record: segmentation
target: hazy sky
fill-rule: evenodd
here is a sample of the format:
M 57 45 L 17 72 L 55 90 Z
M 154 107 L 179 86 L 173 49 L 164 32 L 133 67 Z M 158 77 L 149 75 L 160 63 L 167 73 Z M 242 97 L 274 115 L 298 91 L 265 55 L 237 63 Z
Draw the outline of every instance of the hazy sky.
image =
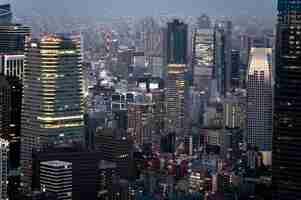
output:
M 29 15 L 32 10 L 36 10 L 40 13 L 44 13 L 50 15 L 72 15 L 97 17 L 108 16 L 139 16 L 156 15 L 165 13 L 187 15 L 198 15 L 201 13 L 207 13 L 211 15 L 220 16 L 254 15 L 265 16 L 274 16 L 276 0 L 10 0 L 17 13 Z M 0 0 L 0 1 L 10 1 L 8 0 Z

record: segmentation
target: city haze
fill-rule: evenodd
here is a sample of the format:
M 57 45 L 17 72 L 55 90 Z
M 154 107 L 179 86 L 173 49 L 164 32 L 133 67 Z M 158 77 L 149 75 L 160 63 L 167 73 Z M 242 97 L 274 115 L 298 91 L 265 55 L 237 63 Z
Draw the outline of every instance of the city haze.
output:
M 258 16 L 271 17 L 275 14 L 274 12 L 276 4 L 274 0 L 254 0 L 250 1 L 234 0 L 132 0 L 128 1 L 124 0 L 84 0 L 86 1 L 78 0 L 54 0 L 50 1 L 32 0 L 20 1 L 22 0 L 10 0 L 17 14 L 28 14 L 33 11 L 51 16 L 54 15 L 77 16 L 98 18 L 107 17 L 130 16 L 149 16 L 171 14 L 189 16 L 196 16 L 203 12 L 213 16 Z

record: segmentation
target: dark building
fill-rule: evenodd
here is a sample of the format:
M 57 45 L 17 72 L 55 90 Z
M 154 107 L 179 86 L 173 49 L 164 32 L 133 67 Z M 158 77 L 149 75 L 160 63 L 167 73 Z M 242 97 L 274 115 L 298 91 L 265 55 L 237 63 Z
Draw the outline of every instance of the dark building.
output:
M 113 128 L 121 129 L 126 130 L 127 130 L 128 114 L 127 110 L 118 110 L 113 112 Z
M 3 53 L 11 53 L 24 52 L 25 47 L 26 39 L 30 34 L 31 31 L 29 27 L 24 26 L 20 24 L 0 24 L 0 52 Z
M 5 5 L 0 5 L 0 24 L 10 24 L 12 21 L 12 15 L 11 8 L 10 4 L 3 4 Z
M 17 169 L 20 165 L 20 134 L 21 114 L 22 92 L 22 86 L 21 82 L 17 77 L 13 78 L 5 77 L 1 75 L 0 77 L 1 81 L 0 86 L 0 99 L 1 115 L 0 113 L 1 119 L 1 137 L 9 141 L 10 142 L 9 163 L 9 167 L 12 171 L 12 169 Z
M 176 134 L 173 132 L 170 133 L 164 136 L 162 136 L 161 141 L 161 152 L 166 153 L 174 153 L 175 151 Z
M 174 20 L 173 22 L 168 23 L 167 32 L 167 49 L 166 47 L 167 53 L 167 63 L 170 64 L 187 64 L 187 51 L 188 29 L 188 25 L 183 23 L 178 20 Z
M 35 191 L 33 192 L 25 195 L 21 194 L 19 194 L 13 195 L 15 196 L 11 199 L 18 200 L 59 200 L 56 194 L 51 192 L 43 192 L 39 191 Z
M 230 21 L 220 21 L 222 22 L 218 22 L 215 26 L 214 33 L 214 63 L 213 78 L 216 79 L 217 83 L 217 91 L 223 96 L 225 96 L 227 92 L 229 92 L 231 88 L 231 70 L 232 66 L 231 62 L 232 38 L 232 22 Z
M 97 132 L 95 140 L 95 144 L 96 150 L 101 152 L 103 159 L 117 164 L 117 168 L 121 178 L 126 179 L 135 179 L 134 161 L 133 156 L 133 144 L 131 140 L 127 135 L 125 131 L 121 129 L 111 129 L 101 129 Z
M 52 146 L 46 147 L 42 150 L 33 152 L 33 179 L 32 188 L 35 189 L 40 190 L 40 183 L 39 179 L 40 175 L 40 164 L 41 162 L 57 160 L 68 162 L 72 163 L 72 192 L 73 200 L 87 199 L 96 200 L 97 196 L 98 169 L 99 161 L 103 159 L 101 154 L 97 152 L 91 152 L 86 150 L 80 146 L 72 145 L 60 145 L 58 146 Z
M 119 179 L 119 176 L 117 172 L 117 167 L 115 163 L 110 162 L 103 160 L 102 159 L 99 163 L 98 170 L 98 179 L 97 188 L 98 192 L 97 199 L 99 200 L 103 200 L 112 199 L 114 195 L 114 188 L 113 190 L 114 184 L 118 183 Z
M 240 79 L 240 51 L 236 50 L 232 50 L 231 55 L 231 63 L 232 67 L 231 74 L 231 84 L 233 88 L 235 88 L 239 87 Z
M 278 22 L 277 27 L 275 64 L 274 81 L 275 79 L 274 90 L 274 117 L 273 140 L 273 199 L 276 200 L 290 200 L 301 199 L 301 133 L 300 135 L 301 127 L 301 79 L 301 23 L 300 19 L 301 15 L 301 0 L 278 0 Z

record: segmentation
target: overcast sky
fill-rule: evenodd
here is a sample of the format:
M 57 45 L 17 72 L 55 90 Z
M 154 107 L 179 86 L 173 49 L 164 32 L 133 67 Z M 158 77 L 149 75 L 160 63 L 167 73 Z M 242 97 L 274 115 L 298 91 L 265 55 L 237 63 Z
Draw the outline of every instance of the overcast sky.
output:
M 33 10 L 50 15 L 70 15 L 99 17 L 106 16 L 146 16 L 164 14 L 168 13 L 170 14 L 193 15 L 193 16 L 198 15 L 201 13 L 206 13 L 217 16 L 229 16 L 248 15 L 252 16 L 256 15 L 261 16 L 271 16 L 275 14 L 275 5 L 276 0 L 10 0 L 14 8 L 17 13 L 28 15 Z M 9 0 L 0 0 L 0 2 L 7 1 Z

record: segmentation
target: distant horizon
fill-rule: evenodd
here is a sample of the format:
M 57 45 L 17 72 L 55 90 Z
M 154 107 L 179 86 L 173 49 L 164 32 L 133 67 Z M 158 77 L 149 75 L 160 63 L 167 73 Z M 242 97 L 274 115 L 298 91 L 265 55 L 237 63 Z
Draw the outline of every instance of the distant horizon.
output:
M 198 16 L 204 13 L 208 14 L 210 16 L 222 17 L 253 16 L 268 18 L 274 17 L 276 13 L 276 0 L 253 0 L 249 1 L 233 0 L 154 0 L 104 0 L 88 0 L 84 1 L 80 0 L 53 0 L 49 1 L 33 0 L 4 0 L 0 0 L 0 4 L 8 2 L 12 3 L 12 8 L 16 15 L 22 15 L 29 16 L 35 13 L 43 14 L 46 16 L 57 16 L 84 17 L 95 18 L 95 19 L 127 16 L 138 17 L 153 16 L 168 15 L 191 16 Z

